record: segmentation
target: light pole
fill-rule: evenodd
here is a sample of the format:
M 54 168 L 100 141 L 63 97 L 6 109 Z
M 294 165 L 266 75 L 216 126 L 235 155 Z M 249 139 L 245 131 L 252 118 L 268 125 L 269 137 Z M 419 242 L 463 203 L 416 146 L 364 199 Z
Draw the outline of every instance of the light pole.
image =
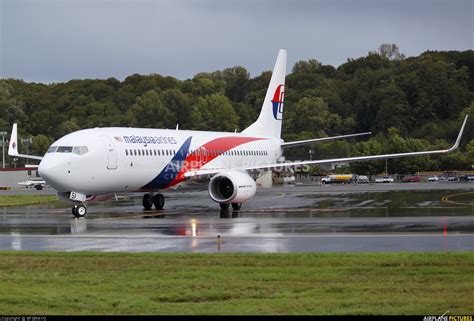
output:
M 26 154 L 30 153 L 29 152 L 29 145 L 33 144 L 32 143 L 32 138 L 30 137 L 26 138 L 22 138 L 21 141 L 21 142 L 26 145 Z
M 3 155 L 2 162 L 3 168 L 5 168 L 5 142 L 4 138 L 6 134 L 7 136 L 7 132 L 3 131 L 1 133 L 0 131 L 0 135 L 2 135 L 2 157 Z

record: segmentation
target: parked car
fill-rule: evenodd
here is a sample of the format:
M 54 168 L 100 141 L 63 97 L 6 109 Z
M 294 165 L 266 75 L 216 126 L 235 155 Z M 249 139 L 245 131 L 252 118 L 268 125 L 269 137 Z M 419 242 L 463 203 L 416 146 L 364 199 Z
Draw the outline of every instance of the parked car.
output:
M 369 178 L 366 176 L 361 175 L 357 177 L 357 183 L 360 184 L 369 184 Z
M 402 180 L 402 182 L 408 183 L 411 182 L 419 182 L 420 180 L 419 176 L 411 176 L 409 177 L 404 177 Z
M 454 181 L 458 181 L 458 177 L 454 176 L 448 176 L 448 181 L 451 181 L 449 182 Z
M 375 181 L 375 183 L 393 183 L 394 181 L 394 179 L 393 178 L 389 176 L 387 176 L 380 178 L 376 178 Z
M 428 177 L 428 182 L 438 182 L 440 180 L 438 176 L 434 175 L 432 175 Z
M 467 174 L 465 175 L 461 176 L 460 175 L 459 180 L 465 182 L 471 181 L 474 181 L 474 174 Z

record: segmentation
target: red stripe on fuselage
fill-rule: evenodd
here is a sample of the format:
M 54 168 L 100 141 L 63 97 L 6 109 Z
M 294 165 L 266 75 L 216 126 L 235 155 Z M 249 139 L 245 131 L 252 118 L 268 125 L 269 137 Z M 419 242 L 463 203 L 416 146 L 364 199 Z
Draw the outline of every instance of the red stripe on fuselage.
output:
M 194 149 L 192 153 L 186 157 L 184 164 L 174 180 L 169 183 L 167 187 L 175 185 L 184 180 L 184 174 L 189 171 L 199 169 L 219 156 L 224 152 L 226 152 L 236 147 L 249 142 L 266 139 L 265 138 L 245 137 L 221 137 L 208 142 L 200 147 Z

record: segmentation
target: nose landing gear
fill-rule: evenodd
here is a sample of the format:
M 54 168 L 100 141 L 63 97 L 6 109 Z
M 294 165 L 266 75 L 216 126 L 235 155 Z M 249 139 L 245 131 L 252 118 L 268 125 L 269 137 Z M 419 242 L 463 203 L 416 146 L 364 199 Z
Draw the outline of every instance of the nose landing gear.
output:
M 87 213 L 87 208 L 85 204 L 83 203 L 79 203 L 81 204 L 75 204 L 72 208 L 72 214 L 77 218 L 84 217 Z
M 165 201 L 164 196 L 161 194 L 146 193 L 143 197 L 143 201 L 142 203 L 145 210 L 150 210 L 154 204 L 156 209 L 160 210 L 163 209 Z

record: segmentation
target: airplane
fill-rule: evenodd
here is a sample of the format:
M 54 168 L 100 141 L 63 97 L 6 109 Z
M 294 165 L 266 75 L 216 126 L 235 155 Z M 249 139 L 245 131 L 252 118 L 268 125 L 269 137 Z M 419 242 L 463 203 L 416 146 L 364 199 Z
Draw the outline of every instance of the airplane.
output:
M 287 51 L 282 49 L 278 54 L 271 78 L 261 110 L 257 120 L 241 132 L 225 132 L 166 129 L 131 128 L 124 127 L 83 129 L 66 135 L 54 142 L 43 157 L 19 154 L 17 140 L 17 124 L 13 125 L 8 154 L 15 157 L 22 157 L 41 160 L 38 170 L 41 177 L 52 187 L 58 191 L 58 198 L 73 201 L 72 214 L 76 217 L 84 217 L 87 212 L 86 202 L 100 201 L 112 198 L 115 193 L 134 192 L 144 193 L 142 202 L 144 209 L 163 209 L 165 200 L 160 192 L 168 188 L 177 189 L 188 187 L 207 185 L 209 196 L 225 210 L 231 206 L 235 210 L 239 210 L 243 203 L 252 198 L 256 192 L 255 173 L 283 168 L 406 157 L 448 153 L 458 148 L 468 116 L 464 120 L 454 145 L 450 149 L 390 154 L 280 163 L 285 148 L 318 142 L 366 135 L 371 133 L 362 133 L 289 142 L 284 142 L 281 138 L 281 132 L 284 109 L 285 84 Z
M 37 189 L 38 190 L 42 190 L 46 183 L 43 179 L 39 178 L 37 179 L 28 179 L 25 181 L 19 182 L 18 185 L 23 186 L 27 187 L 25 188 L 32 187 L 33 187 Z

